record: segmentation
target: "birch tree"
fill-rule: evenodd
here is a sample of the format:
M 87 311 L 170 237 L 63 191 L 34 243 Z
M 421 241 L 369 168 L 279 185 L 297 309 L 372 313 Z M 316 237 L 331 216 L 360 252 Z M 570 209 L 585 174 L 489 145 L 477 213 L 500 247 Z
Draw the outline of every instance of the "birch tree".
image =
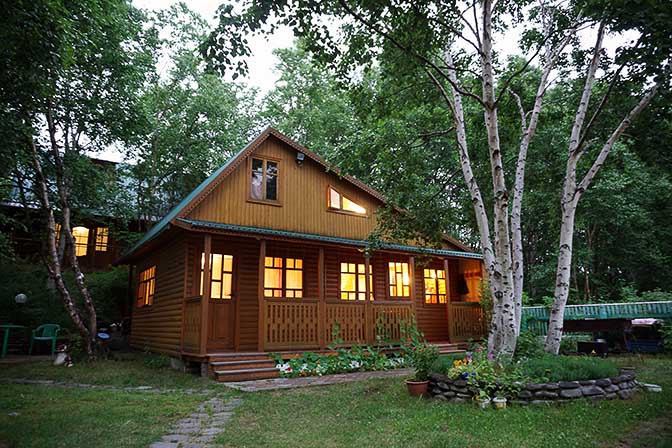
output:
M 95 338 L 97 330 L 97 313 L 77 257 L 71 223 L 73 186 L 76 174 L 68 167 L 68 161 L 103 149 L 122 138 L 133 139 L 139 114 L 135 108 L 138 89 L 145 83 L 147 73 L 154 68 L 152 48 L 154 29 L 143 29 L 143 14 L 122 0 L 99 0 L 82 3 L 63 3 L 57 0 L 15 1 L 2 16 L 3 56 L 0 60 L 2 77 L 0 96 L 3 117 L 7 116 L 15 126 L 10 142 L 17 159 L 29 161 L 33 169 L 32 196 L 38 200 L 45 217 L 44 231 L 46 252 L 44 259 L 47 270 L 56 287 L 68 315 L 81 337 L 83 348 L 91 359 L 95 358 Z M 72 270 L 75 286 L 72 290 L 64 280 L 65 270 Z M 65 256 L 61 259 L 56 232 L 57 223 L 61 225 L 60 238 Z
M 612 87 L 617 82 L 624 65 L 620 66 L 614 74 L 610 86 L 590 120 L 586 123 L 591 96 L 596 82 L 596 75 L 601 59 L 606 28 L 605 23 L 600 23 L 590 62 L 588 66 L 581 98 L 576 111 L 569 141 L 566 168 L 560 204 L 561 218 L 560 234 L 554 298 L 550 313 L 549 327 L 545 342 L 545 351 L 558 354 L 563 332 L 564 312 L 569 294 L 575 219 L 579 201 L 594 180 L 600 169 L 604 164 L 614 145 L 633 121 L 649 104 L 663 84 L 668 82 L 669 65 L 661 66 L 661 73 L 649 88 L 645 90 L 634 106 L 617 125 L 602 145 L 587 172 L 580 179 L 577 170 L 579 162 L 587 151 L 586 132 L 604 107 Z M 665 65 L 670 61 L 663 61 Z

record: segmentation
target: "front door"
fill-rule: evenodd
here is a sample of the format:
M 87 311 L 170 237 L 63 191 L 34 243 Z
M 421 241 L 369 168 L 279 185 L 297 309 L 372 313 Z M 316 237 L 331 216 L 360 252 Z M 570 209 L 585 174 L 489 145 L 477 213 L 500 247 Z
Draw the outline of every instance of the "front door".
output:
M 212 253 L 210 262 L 211 270 L 211 283 L 209 305 L 208 350 L 234 350 L 235 317 L 235 301 L 237 300 L 235 292 L 234 261 L 234 255 Z

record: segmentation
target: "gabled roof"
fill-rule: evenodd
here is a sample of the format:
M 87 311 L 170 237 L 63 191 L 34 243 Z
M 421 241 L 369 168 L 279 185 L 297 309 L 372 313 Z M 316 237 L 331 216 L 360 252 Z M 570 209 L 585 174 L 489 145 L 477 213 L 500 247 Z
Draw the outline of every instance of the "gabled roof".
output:
M 385 197 L 379 192 L 355 178 L 346 174 L 342 174 L 340 169 L 330 164 L 320 156 L 273 128 L 269 126 L 213 173 L 188 195 L 163 218 L 155 225 L 125 254 L 115 264 L 124 263 L 136 251 L 176 223 L 176 219 L 185 217 L 191 211 L 252 153 L 269 137 L 273 136 L 304 155 L 358 188 L 369 194 L 383 203 L 387 202 Z M 445 236 L 446 240 L 463 250 L 469 252 L 471 248 L 452 238 Z

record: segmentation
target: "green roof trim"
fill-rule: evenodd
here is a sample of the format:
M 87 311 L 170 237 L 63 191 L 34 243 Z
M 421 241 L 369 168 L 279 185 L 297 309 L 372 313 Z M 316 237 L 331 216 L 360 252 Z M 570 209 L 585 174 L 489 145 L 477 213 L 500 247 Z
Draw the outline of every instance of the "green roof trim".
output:
M 178 221 L 188 224 L 192 227 L 262 235 L 278 237 L 299 239 L 329 243 L 361 247 L 368 247 L 370 243 L 366 240 L 360 240 L 289 231 L 229 224 L 181 218 L 177 218 Z M 432 255 L 474 259 L 482 259 L 482 255 L 477 253 L 440 249 L 388 243 L 382 243 L 378 248 L 382 250 L 394 250 Z
M 156 224 L 129 250 L 121 257 L 123 258 L 132 253 L 156 237 L 169 227 L 171 221 L 177 217 L 179 213 L 213 181 L 237 159 L 242 153 L 246 151 L 251 144 L 256 141 L 256 138 L 250 141 L 247 145 L 235 153 L 227 162 L 214 172 L 207 178 Z

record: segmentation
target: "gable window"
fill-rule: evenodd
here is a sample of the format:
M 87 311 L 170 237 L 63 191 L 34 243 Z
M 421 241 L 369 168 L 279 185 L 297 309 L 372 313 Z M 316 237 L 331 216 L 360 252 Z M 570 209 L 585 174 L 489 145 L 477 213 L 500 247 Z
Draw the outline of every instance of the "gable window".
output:
M 259 158 L 251 158 L 251 165 L 250 192 L 250 199 L 264 201 L 278 201 L 278 162 Z
M 87 253 L 88 245 L 89 229 L 85 227 L 80 226 L 72 228 L 72 232 L 75 242 L 75 256 L 85 256 Z
M 96 235 L 95 250 L 101 252 L 107 252 L 109 229 L 106 227 L 98 227 L 96 230 Z
M 210 253 L 210 299 L 232 299 L 233 258 L 232 255 Z M 201 256 L 200 281 L 200 295 L 203 296 L 204 270 L 205 255 L 203 252 Z
M 339 210 L 356 214 L 362 215 L 366 215 L 366 209 L 339 192 L 337 190 L 330 186 L 328 190 L 328 208 L 332 210 Z
M 446 304 L 446 282 L 445 271 L 442 269 L 424 269 L 424 277 L 425 299 L 425 304 Z
M 302 266 L 302 259 L 294 258 L 270 257 L 265 257 L 264 264 L 264 296 L 276 298 L 301 298 L 303 295 L 302 283 L 303 285 Z
M 152 266 L 140 272 L 138 277 L 138 281 L 136 299 L 136 303 L 137 307 L 151 306 L 153 302 L 155 286 L 155 280 L 156 266 Z
M 364 301 L 366 297 L 366 271 L 364 263 L 346 263 L 340 263 L 340 299 L 347 301 Z M 369 264 L 369 282 L 370 300 L 373 300 L 373 285 L 372 266 Z
M 406 298 L 410 297 L 410 282 L 409 267 L 408 263 L 402 262 L 388 262 L 389 280 L 389 293 L 391 298 Z

